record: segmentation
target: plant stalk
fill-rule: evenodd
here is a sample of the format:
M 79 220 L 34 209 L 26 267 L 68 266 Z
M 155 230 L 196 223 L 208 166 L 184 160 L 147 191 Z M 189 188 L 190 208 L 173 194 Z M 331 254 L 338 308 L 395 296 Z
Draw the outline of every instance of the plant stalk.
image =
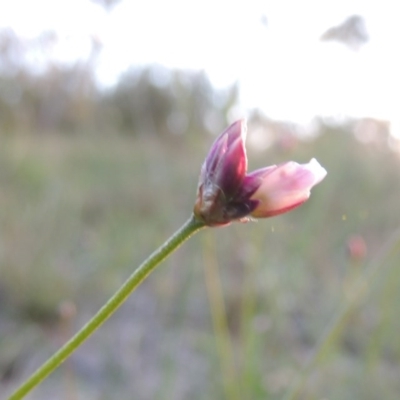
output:
M 33 389 L 58 367 L 63 362 L 85 341 L 120 307 L 129 296 L 152 271 L 167 257 L 172 253 L 186 240 L 193 234 L 205 226 L 192 215 L 169 239 L 149 256 L 132 274 L 118 290 L 96 314 L 63 346 L 40 367 L 9 397 L 9 400 L 20 400 Z

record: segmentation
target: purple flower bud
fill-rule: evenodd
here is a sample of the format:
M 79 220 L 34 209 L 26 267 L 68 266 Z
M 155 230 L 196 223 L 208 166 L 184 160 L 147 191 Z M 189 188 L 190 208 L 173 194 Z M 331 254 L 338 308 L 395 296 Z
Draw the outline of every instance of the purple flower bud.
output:
M 269 217 L 286 212 L 298 206 L 307 200 L 310 195 L 311 188 L 322 180 L 326 176 L 326 171 L 314 158 L 307 164 L 300 165 L 294 162 L 288 162 L 277 166 L 273 165 L 247 174 L 247 159 L 245 147 L 245 141 L 247 129 L 245 120 L 240 120 L 228 127 L 215 141 L 201 169 L 194 212 L 195 217 L 209 226 L 218 226 L 228 224 L 234 220 L 246 220 L 250 217 L 261 218 Z

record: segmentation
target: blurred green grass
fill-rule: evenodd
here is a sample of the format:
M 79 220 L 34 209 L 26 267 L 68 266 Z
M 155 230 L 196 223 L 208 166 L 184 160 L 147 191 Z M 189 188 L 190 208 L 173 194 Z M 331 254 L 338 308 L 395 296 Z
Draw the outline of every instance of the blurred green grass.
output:
M 116 390 L 120 399 L 281 399 L 296 379 L 343 299 L 351 295 L 355 282 L 364 275 L 365 267 L 399 225 L 399 159 L 383 145 L 358 143 L 347 131 L 329 128 L 313 141 L 298 142 L 289 149 L 274 145 L 264 152 L 248 151 L 251 169 L 292 159 L 303 163 L 315 156 L 328 171 L 327 179 L 314 189 L 310 201 L 294 212 L 267 220 L 204 231 L 189 241 L 143 284 L 115 316 L 63 366 L 27 398 L 32 399 L 114 399 Z M 192 136 L 165 139 L 115 136 L 16 136 L 4 137 L 0 154 L 0 394 L 8 393 L 96 311 L 139 263 L 189 217 L 193 205 L 200 166 L 212 139 Z M 400 320 L 400 280 L 399 257 L 395 254 L 386 260 L 373 282 L 368 282 L 366 300 L 351 312 L 342 330 L 326 350 L 302 388 L 299 399 L 398 399 L 400 367 Z M 347 242 L 355 234 L 364 237 L 368 250 L 365 260 L 354 263 L 349 257 Z M 76 307 L 76 316 L 63 317 L 59 307 L 67 301 Z M 214 278 L 204 279 L 211 264 Z M 223 312 L 216 312 L 219 300 L 223 301 Z M 214 283 L 219 276 L 220 287 Z

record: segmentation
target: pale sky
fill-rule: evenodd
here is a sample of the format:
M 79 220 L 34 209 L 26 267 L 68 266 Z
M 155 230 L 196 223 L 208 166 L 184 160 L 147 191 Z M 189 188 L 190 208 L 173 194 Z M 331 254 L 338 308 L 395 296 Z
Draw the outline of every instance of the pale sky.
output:
M 241 112 L 244 116 L 249 108 L 260 108 L 271 118 L 287 120 L 306 125 L 317 115 L 328 116 L 373 117 L 391 121 L 393 130 L 400 129 L 400 58 L 398 54 L 400 35 L 399 13 L 400 3 L 396 0 L 235 0 L 204 0 L 200 1 L 180 0 L 123 0 L 109 13 L 88 0 L 14 0 L 0 5 L 0 26 L 11 26 L 17 34 L 32 38 L 45 29 L 55 29 L 62 41 L 54 51 L 53 57 L 66 61 L 86 55 L 90 48 L 89 35 L 96 35 L 104 46 L 97 70 L 99 80 L 105 84 L 114 82 L 119 73 L 131 65 L 157 63 L 170 67 L 198 69 L 205 70 L 214 84 L 219 87 L 239 81 L 241 93 Z M 370 40 L 356 52 L 341 44 L 334 42 L 322 42 L 318 39 L 328 28 L 340 24 L 348 17 L 355 14 L 363 16 Z

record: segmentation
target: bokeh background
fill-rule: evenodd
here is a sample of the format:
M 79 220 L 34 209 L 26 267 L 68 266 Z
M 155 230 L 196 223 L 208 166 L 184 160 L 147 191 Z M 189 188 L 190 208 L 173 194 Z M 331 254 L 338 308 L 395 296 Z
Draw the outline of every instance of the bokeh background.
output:
M 116 0 L 18 1 L 0 5 L 0 399 L 4 399 L 35 369 L 91 317 L 143 259 L 189 217 L 193 206 L 200 166 L 215 136 L 236 118 L 247 117 L 249 126 L 248 149 L 250 169 L 291 160 L 306 162 L 314 156 L 329 171 L 326 179 L 314 189 L 310 200 L 299 209 L 280 217 L 200 232 L 163 264 L 98 332 L 27 398 L 32 400 L 151 399 L 331 399 L 398 399 L 400 394 L 400 333 L 399 132 L 400 65 L 397 55 L 400 34 L 395 1 L 273 1 L 201 2 Z

